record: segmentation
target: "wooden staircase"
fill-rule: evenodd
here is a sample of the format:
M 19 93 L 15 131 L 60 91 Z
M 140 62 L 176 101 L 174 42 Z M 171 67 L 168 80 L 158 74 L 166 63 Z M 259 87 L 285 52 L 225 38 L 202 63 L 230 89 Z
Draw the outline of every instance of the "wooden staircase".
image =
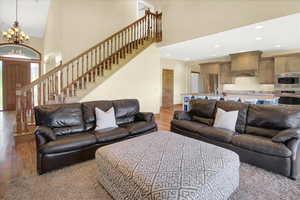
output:
M 113 74 L 151 44 L 162 40 L 162 14 L 146 11 L 145 16 L 116 33 L 67 62 L 58 66 L 31 83 L 21 88 L 17 84 L 16 101 L 17 99 L 16 112 L 16 136 L 30 134 L 30 126 L 34 125 L 34 106 L 61 103 L 77 102 L 100 84 L 106 80 Z

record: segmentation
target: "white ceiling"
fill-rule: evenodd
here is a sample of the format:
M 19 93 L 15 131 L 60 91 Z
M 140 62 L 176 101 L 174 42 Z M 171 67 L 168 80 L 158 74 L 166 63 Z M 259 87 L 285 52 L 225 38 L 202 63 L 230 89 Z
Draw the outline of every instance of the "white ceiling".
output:
M 259 50 L 266 52 L 288 50 L 300 48 L 300 13 L 299 13 L 258 23 L 218 33 L 195 39 L 166 46 L 160 48 L 161 57 L 165 58 L 181 60 L 187 61 L 192 60 L 212 59 L 226 56 L 233 53 L 248 51 Z
M 24 31 L 31 36 L 39 37 L 39 38 L 43 37 L 47 20 L 48 13 L 48 9 L 50 4 L 50 0 L 19 0 L 18 5 L 19 3 L 18 10 L 18 20 L 23 31 Z M 12 25 L 15 20 L 15 10 L 16 0 L 0 0 L 0 30 L 6 30 Z

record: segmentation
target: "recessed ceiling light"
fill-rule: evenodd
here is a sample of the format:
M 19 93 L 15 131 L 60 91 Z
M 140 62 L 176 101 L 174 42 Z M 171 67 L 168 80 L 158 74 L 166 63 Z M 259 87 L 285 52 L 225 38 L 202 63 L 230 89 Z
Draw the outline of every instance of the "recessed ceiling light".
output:
M 217 44 L 213 47 L 218 48 L 221 46 L 218 44 Z
M 280 48 L 282 46 L 278 44 L 279 45 L 275 45 L 276 48 Z
M 255 29 L 262 29 L 264 27 L 262 25 L 259 25 L 255 26 Z
M 262 40 L 264 38 L 260 37 L 256 37 L 256 40 Z

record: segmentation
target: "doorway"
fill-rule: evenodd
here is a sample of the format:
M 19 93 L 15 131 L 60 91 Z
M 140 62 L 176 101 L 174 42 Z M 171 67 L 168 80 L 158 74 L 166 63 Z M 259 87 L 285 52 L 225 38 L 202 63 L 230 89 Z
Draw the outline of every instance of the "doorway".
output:
M 28 84 L 36 79 L 40 77 L 40 72 L 41 54 L 37 51 L 26 45 L 5 43 L 0 45 L 0 110 L 12 111 L 16 110 L 16 94 L 17 84 L 20 84 L 20 88 Z
M 16 109 L 16 86 L 18 83 L 22 87 L 30 83 L 31 72 L 30 69 L 30 63 L 28 62 L 16 61 L 11 61 L 5 60 L 7 61 L 3 61 L 3 110 L 7 110 L 11 111 Z
M 174 71 L 172 70 L 167 69 L 163 69 L 162 76 L 162 107 L 165 108 L 169 107 L 173 105 L 174 91 Z

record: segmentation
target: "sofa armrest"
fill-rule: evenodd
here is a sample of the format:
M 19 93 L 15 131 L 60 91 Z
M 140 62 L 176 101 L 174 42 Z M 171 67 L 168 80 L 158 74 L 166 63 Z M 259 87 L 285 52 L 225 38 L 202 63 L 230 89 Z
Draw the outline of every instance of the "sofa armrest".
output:
M 272 136 L 272 140 L 273 142 L 284 143 L 292 139 L 300 139 L 300 129 L 289 129 L 282 131 L 278 133 L 278 134 L 273 137 Z
M 290 139 L 286 144 L 288 148 L 292 151 L 291 164 L 291 173 L 290 177 L 295 180 L 298 176 L 300 172 L 300 139 Z
M 150 122 L 154 121 L 154 114 L 150 112 L 140 112 L 136 114 L 135 117 L 135 121 L 145 121 Z
M 42 145 L 50 141 L 56 140 L 56 135 L 51 128 L 49 128 L 45 126 L 38 126 L 35 130 L 34 134 L 36 135 L 37 143 L 38 145 Z
M 182 120 L 191 120 L 191 116 L 188 112 L 182 111 L 175 111 L 173 117 L 173 119 Z

